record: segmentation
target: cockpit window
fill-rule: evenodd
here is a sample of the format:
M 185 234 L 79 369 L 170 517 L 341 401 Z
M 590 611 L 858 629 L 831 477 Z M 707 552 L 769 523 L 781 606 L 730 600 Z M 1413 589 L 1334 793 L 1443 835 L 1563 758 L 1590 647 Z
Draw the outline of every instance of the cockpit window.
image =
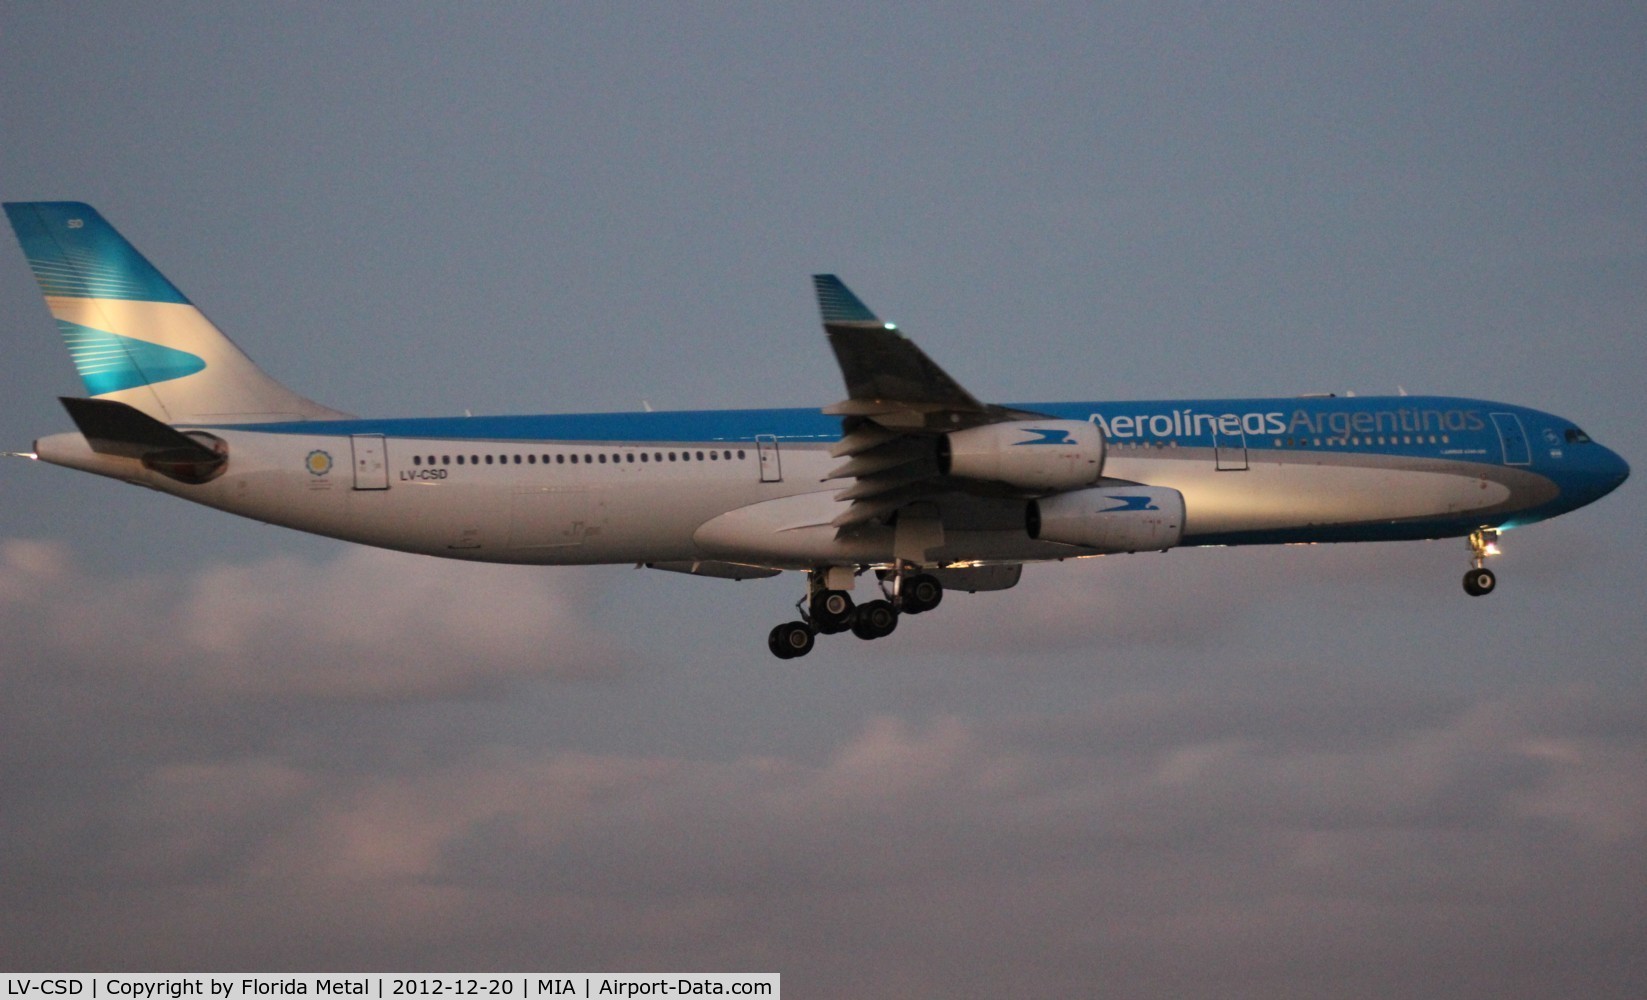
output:
M 1574 427 L 1568 428 L 1565 432 L 1565 441 L 1568 443 L 1589 443 L 1591 439 L 1580 429 Z

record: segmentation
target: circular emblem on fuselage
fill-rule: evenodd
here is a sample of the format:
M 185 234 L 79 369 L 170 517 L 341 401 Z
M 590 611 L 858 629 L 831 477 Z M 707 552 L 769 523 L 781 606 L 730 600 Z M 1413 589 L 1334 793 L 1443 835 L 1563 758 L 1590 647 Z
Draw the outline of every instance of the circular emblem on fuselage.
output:
M 311 474 L 317 476 L 324 476 L 332 470 L 333 460 L 329 453 L 323 450 L 310 451 L 306 459 L 306 467 Z

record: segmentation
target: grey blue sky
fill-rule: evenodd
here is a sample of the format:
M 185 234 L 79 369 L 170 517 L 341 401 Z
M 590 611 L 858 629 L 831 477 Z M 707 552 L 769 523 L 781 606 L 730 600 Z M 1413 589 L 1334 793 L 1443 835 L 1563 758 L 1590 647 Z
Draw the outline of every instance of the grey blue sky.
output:
M 1464 596 L 1462 542 L 1176 552 L 1030 569 L 1014 592 L 961 596 L 873 645 L 841 638 L 801 662 L 772 660 L 763 638 L 799 595 L 795 579 L 733 584 L 621 568 L 533 569 L 449 564 L 304 537 L 64 470 L 0 461 L 0 965 L 8 969 L 735 969 L 781 971 L 790 996 L 1638 997 L 1647 992 L 1647 657 L 1640 483 L 1562 519 L 1509 534 L 1491 599 Z M 1412 390 L 1513 401 L 1568 415 L 1639 468 L 1647 308 L 1647 15 L 1638 4 L 20 4 L 0 8 L 0 196 L 90 201 L 269 371 L 308 396 L 360 413 L 406 415 L 830 404 L 841 392 L 806 276 L 834 270 L 980 397 L 1002 401 Z M 0 238 L 5 367 L 0 449 L 68 426 L 54 398 L 80 389 L 14 241 Z

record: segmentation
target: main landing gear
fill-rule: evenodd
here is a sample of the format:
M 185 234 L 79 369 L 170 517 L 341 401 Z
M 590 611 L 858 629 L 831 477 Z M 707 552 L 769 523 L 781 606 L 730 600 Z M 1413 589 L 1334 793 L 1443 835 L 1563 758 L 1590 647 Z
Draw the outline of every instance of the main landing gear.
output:
M 1496 586 L 1496 577 L 1493 571 L 1485 568 L 1484 561 L 1487 556 L 1500 554 L 1497 542 L 1499 531 L 1495 528 L 1483 527 L 1470 534 L 1468 542 L 1472 557 L 1472 569 L 1463 577 L 1463 586 L 1466 593 L 1472 596 L 1484 596 L 1492 592 Z
M 882 598 L 855 605 L 848 590 L 830 588 L 831 572 L 825 568 L 808 573 L 808 596 L 796 604 L 802 618 L 775 626 L 768 635 L 769 650 L 780 659 L 789 659 L 807 655 L 812 649 L 817 635 L 850 631 L 860 639 L 871 640 L 889 635 L 896 629 L 901 614 L 920 614 L 935 608 L 943 598 L 943 586 L 935 576 L 923 573 L 911 576 L 902 571 L 883 571 L 880 575 Z M 836 569 L 834 582 L 840 586 L 842 570 Z M 844 582 L 851 583 L 851 576 L 847 575 Z

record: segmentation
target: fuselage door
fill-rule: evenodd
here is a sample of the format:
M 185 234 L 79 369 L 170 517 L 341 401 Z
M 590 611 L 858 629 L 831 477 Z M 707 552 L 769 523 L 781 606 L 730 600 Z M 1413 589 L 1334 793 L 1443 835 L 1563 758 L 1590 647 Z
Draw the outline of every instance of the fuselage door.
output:
M 354 473 L 354 489 L 359 490 L 383 490 L 389 487 L 384 435 L 379 434 L 362 434 L 351 436 Z
M 1503 464 L 1508 465 L 1531 465 L 1530 448 L 1521 422 L 1518 416 L 1512 413 L 1491 413 L 1491 417 L 1500 437 L 1503 455 Z
M 755 439 L 757 448 L 760 472 L 760 481 L 765 482 L 782 482 L 781 467 L 777 439 L 773 434 L 759 434 Z
M 1232 434 L 1218 428 L 1215 421 L 1214 432 L 1215 456 L 1215 467 L 1217 471 L 1243 471 L 1248 469 L 1248 455 L 1244 429 L 1238 429 Z

